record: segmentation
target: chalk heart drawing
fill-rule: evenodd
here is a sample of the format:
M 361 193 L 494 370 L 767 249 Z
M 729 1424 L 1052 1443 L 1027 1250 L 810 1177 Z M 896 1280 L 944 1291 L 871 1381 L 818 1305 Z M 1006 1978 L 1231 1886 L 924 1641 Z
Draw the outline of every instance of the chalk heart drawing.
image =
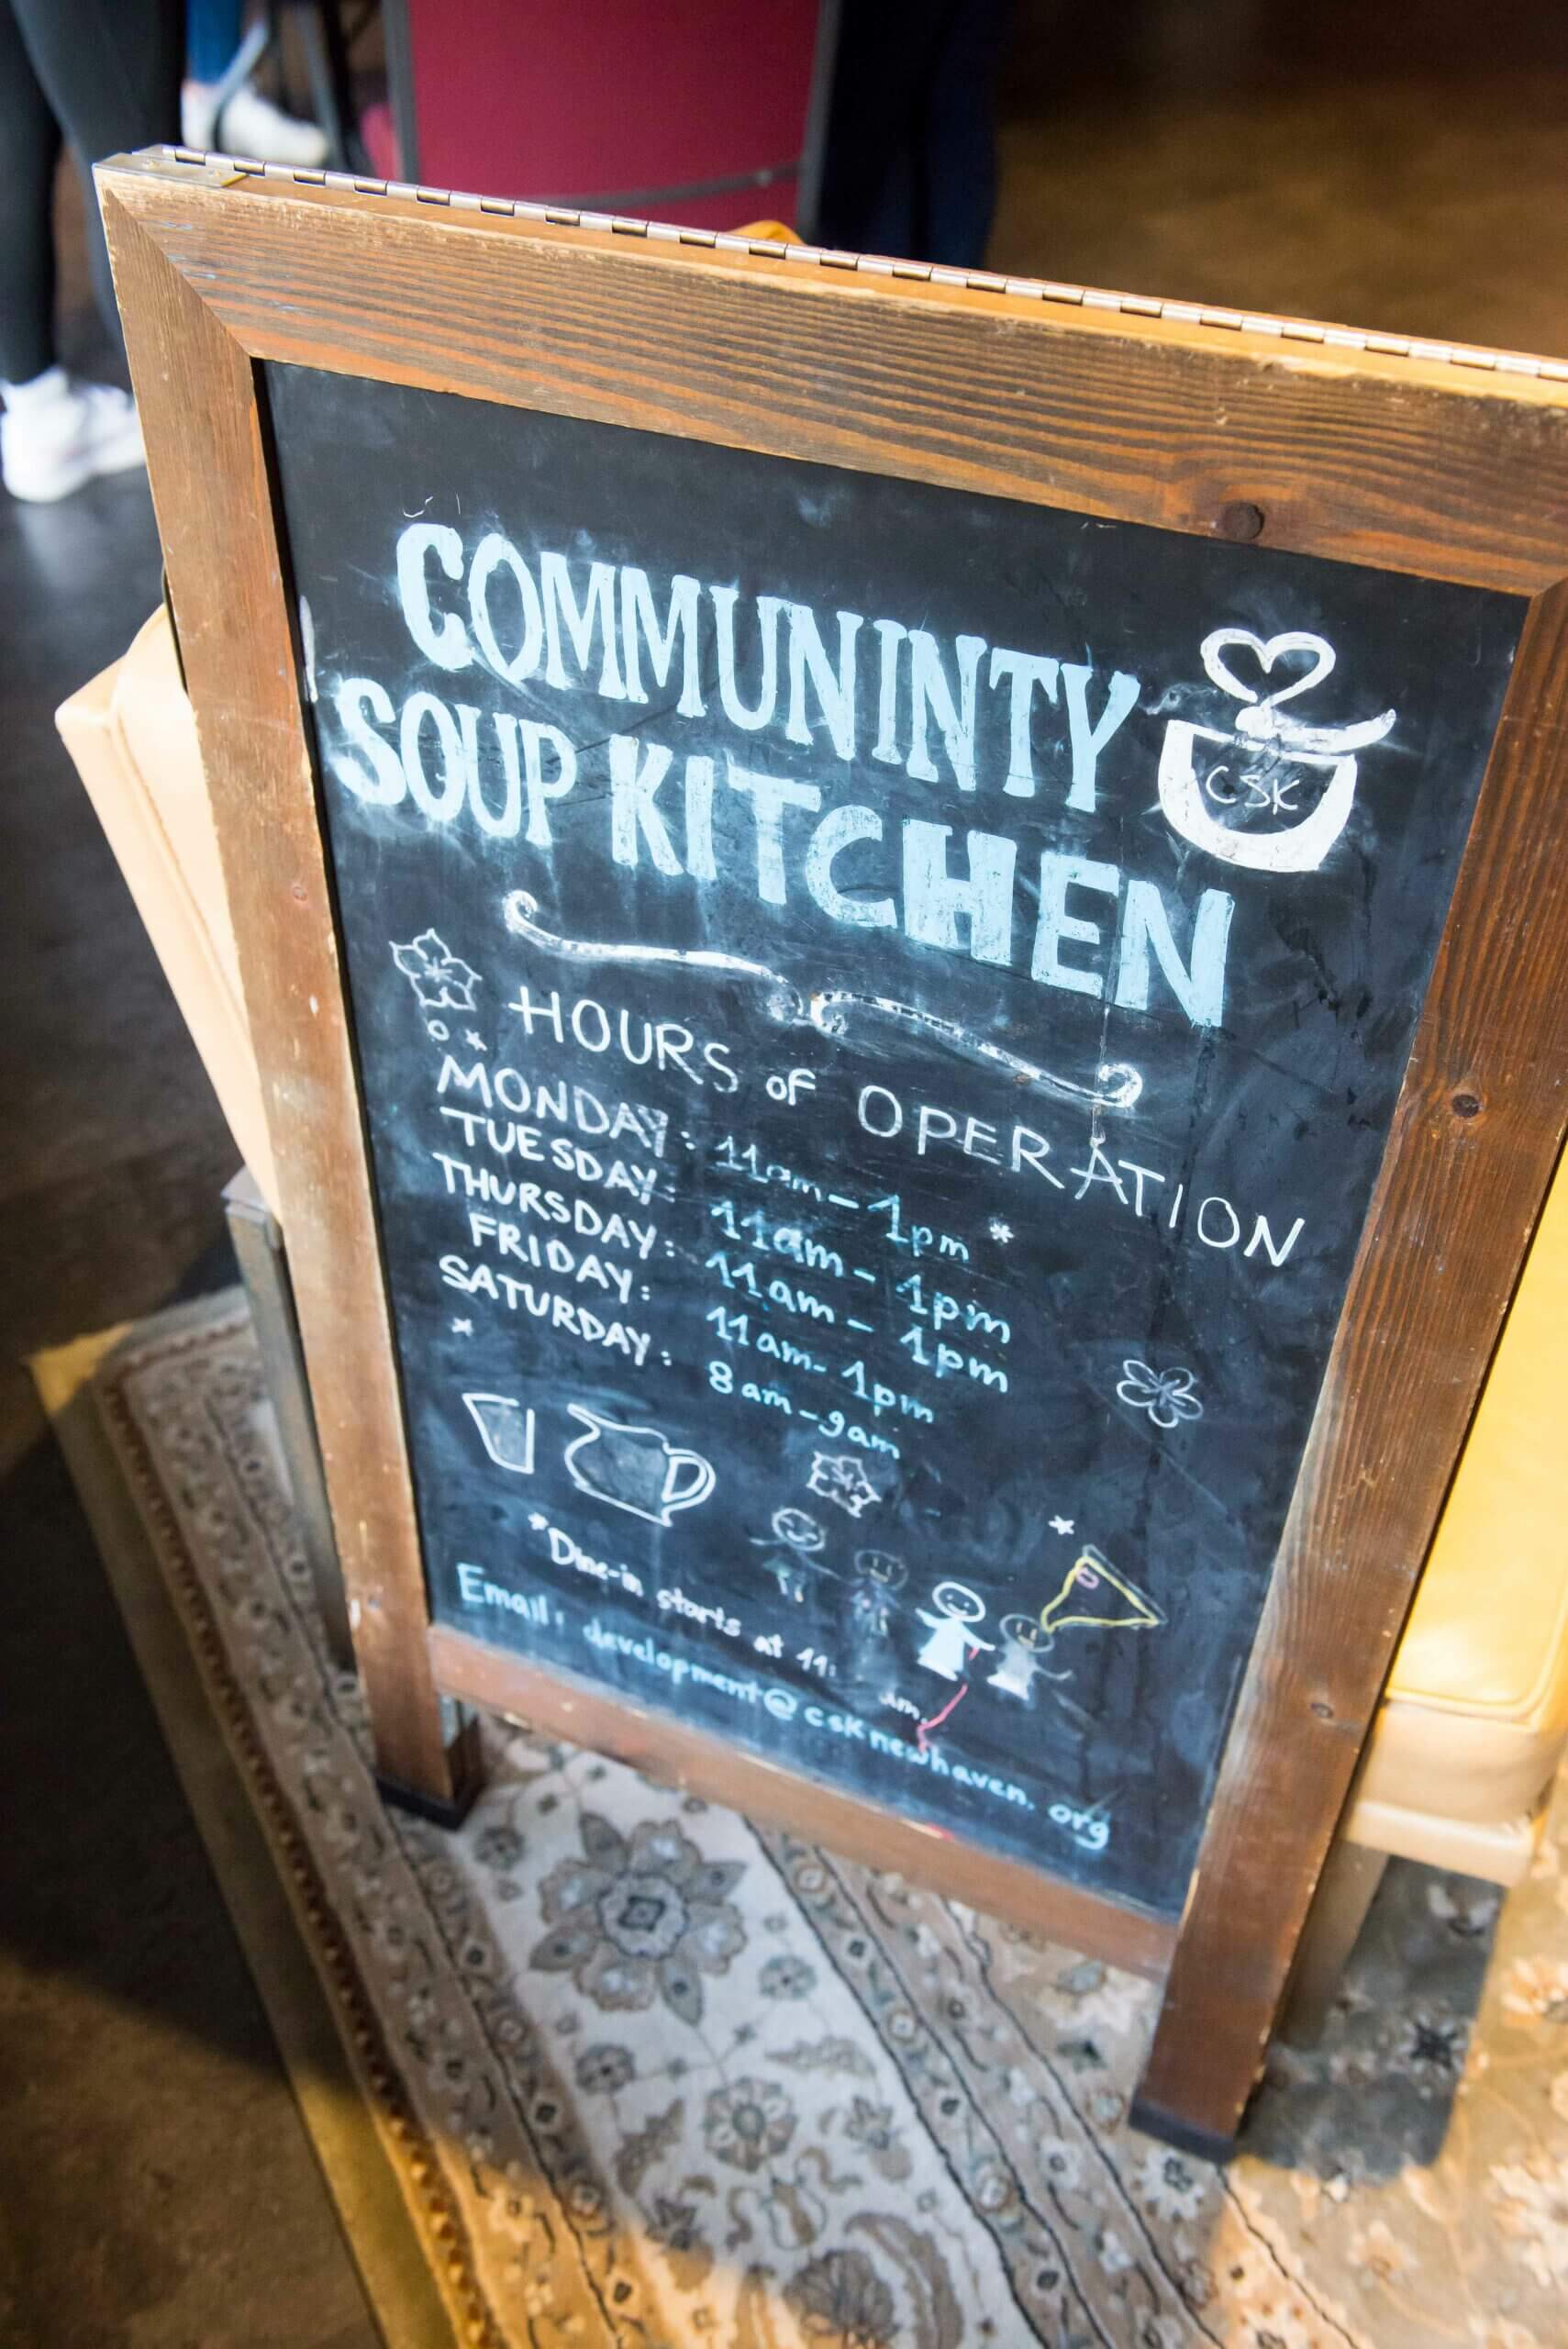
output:
M 532 1475 L 534 1466 L 535 1435 L 535 1413 L 531 1408 L 525 1408 L 517 1398 L 498 1394 L 474 1391 L 463 1393 L 462 1399 L 474 1420 L 488 1457 L 497 1466 L 517 1474 Z
M 428 1010 L 451 1009 L 471 1012 L 474 1009 L 474 990 L 481 982 L 479 974 L 451 952 L 432 928 L 405 945 L 393 943 L 391 949 L 396 967 L 408 979 L 421 1006 Z
M 1337 656 L 1328 640 L 1309 631 L 1286 631 L 1264 641 L 1247 629 L 1230 629 L 1212 631 L 1200 647 L 1200 657 L 1209 679 L 1240 701 L 1277 711 L 1284 702 L 1307 693 L 1324 681 L 1335 667 Z M 1237 678 L 1226 658 L 1228 651 L 1242 650 L 1251 653 L 1262 674 L 1269 677 L 1280 660 L 1295 654 L 1308 654 L 1311 664 L 1293 681 L 1276 686 L 1264 704 L 1254 687 Z M 1255 730 L 1238 720 L 1238 732 Z
M 701 1453 L 673 1446 L 658 1428 L 620 1423 L 575 1402 L 567 1409 L 587 1431 L 566 1447 L 562 1459 L 574 1486 L 591 1497 L 659 1525 L 670 1526 L 675 1512 L 700 1505 L 713 1491 L 717 1477 L 712 1465 Z
M 1359 751 L 1382 740 L 1396 723 L 1395 709 L 1350 726 L 1322 727 L 1302 721 L 1284 705 L 1321 685 L 1336 665 L 1336 652 L 1327 638 L 1296 629 L 1263 640 L 1245 629 L 1215 629 L 1203 640 L 1199 656 L 1211 681 L 1240 704 L 1232 737 L 1183 719 L 1168 722 L 1158 770 L 1162 810 L 1179 835 L 1226 863 L 1257 871 L 1288 873 L 1317 871 L 1345 828 L 1354 801 Z M 1268 789 L 1249 792 L 1250 802 L 1280 809 L 1295 807 L 1288 794 L 1294 784 L 1317 778 L 1324 785 L 1316 805 L 1298 823 L 1275 830 L 1228 825 L 1209 810 L 1197 769 L 1198 745 L 1257 762 L 1251 773 L 1266 777 Z M 1226 655 L 1244 651 L 1251 655 L 1264 681 L 1287 658 L 1307 655 L 1310 665 L 1264 695 L 1235 674 Z

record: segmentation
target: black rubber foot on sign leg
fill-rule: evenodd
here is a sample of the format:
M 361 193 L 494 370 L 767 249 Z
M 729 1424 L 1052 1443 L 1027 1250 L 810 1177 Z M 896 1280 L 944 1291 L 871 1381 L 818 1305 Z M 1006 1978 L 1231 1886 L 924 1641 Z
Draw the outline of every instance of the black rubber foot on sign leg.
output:
M 404 1786 L 379 1775 L 376 1781 L 378 1792 L 386 1806 L 411 1813 L 445 1829 L 456 1829 L 463 1823 L 480 1789 L 478 1781 L 466 1785 L 451 1799 L 442 1799 Z
M 447 1830 L 454 1830 L 463 1823 L 483 1787 L 484 1778 L 477 1718 L 470 1720 L 447 1749 L 453 1791 L 450 1797 L 440 1797 L 404 1785 L 378 1772 L 375 1783 L 385 1805 L 414 1814 Z
M 1150 2101 L 1135 2097 L 1129 2115 L 1131 2127 L 1147 2135 L 1209 2163 L 1224 2166 L 1237 2152 L 1237 2139 L 1195 2125 Z

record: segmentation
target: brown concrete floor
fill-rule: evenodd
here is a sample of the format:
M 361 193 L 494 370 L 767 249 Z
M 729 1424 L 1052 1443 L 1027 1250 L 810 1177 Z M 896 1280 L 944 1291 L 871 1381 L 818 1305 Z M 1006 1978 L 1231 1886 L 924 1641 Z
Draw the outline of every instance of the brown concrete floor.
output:
M 128 895 L 51 722 L 55 704 L 120 651 L 160 596 L 160 560 L 144 476 L 97 484 L 54 508 L 26 508 L 0 495 L 0 2335 L 6 2349 L 373 2349 L 377 2336 L 253 1989 L 132 1659 L 87 1529 L 20 1364 L 23 1354 L 231 1277 L 217 1197 L 236 1152 Z M 72 317 L 72 357 L 100 357 L 91 317 Z
M 1069 0 L 1038 9 L 1022 0 L 1014 56 L 1003 85 L 1002 182 L 990 266 L 1127 292 L 1281 312 L 1379 329 L 1568 356 L 1568 13 L 1546 0 L 1431 0 L 1382 10 L 1361 0 L 1313 0 L 1309 9 L 1262 0 Z
M 102 484 L 52 511 L 0 505 L 0 1779 L 6 1806 L 0 1876 L 0 2341 L 28 2349 L 368 2349 L 374 2337 L 258 2006 L 133 1666 L 86 1531 L 18 1363 L 22 1354 L 225 1277 L 217 1195 L 234 1156 L 209 1090 L 50 719 L 55 702 L 118 651 L 158 596 L 157 550 L 144 486 Z M 1418 12 L 1318 0 L 1310 14 L 1254 0 L 1125 0 L 1117 7 L 1026 4 L 1005 89 L 1004 185 L 992 260 L 997 266 L 1150 293 L 1344 317 L 1364 325 L 1568 353 L 1568 20 L 1531 0 L 1426 0 Z

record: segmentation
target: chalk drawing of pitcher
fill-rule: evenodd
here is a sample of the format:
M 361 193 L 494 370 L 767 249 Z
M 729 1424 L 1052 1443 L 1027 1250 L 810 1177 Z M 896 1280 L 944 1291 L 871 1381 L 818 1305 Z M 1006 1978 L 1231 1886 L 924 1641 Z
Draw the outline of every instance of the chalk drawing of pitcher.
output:
M 589 1431 L 567 1445 L 562 1457 L 573 1484 L 591 1497 L 662 1526 L 670 1526 L 674 1512 L 697 1506 L 712 1493 L 716 1479 L 712 1464 L 700 1453 L 673 1446 L 659 1428 L 617 1422 L 584 1406 L 572 1402 L 567 1411 Z
M 1322 683 L 1336 665 L 1336 651 L 1324 637 L 1295 629 L 1264 640 L 1244 629 L 1223 629 L 1209 633 L 1200 650 L 1208 678 L 1240 704 L 1232 737 L 1183 719 L 1169 721 L 1161 752 L 1158 796 L 1168 821 L 1184 839 L 1230 864 L 1273 873 L 1313 871 L 1319 867 L 1350 818 L 1357 781 L 1357 752 L 1384 740 L 1396 721 L 1394 708 L 1357 724 L 1325 728 L 1303 722 L 1282 706 Z M 1218 804 L 1271 807 L 1275 814 L 1295 810 L 1294 789 L 1315 777 L 1325 783 L 1316 806 L 1299 822 L 1273 831 L 1231 827 L 1211 812 L 1205 795 Z M 1264 696 L 1238 679 L 1227 664 L 1226 653 L 1238 649 L 1251 652 L 1265 680 L 1279 660 L 1290 654 L 1310 654 L 1312 664 L 1303 675 Z M 1205 775 L 1196 771 L 1200 745 L 1205 754 Z

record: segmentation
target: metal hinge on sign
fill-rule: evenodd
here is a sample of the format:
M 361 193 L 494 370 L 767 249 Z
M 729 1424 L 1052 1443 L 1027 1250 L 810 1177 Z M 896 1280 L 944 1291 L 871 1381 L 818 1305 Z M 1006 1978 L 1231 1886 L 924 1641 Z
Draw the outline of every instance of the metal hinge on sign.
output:
M 993 294 L 1105 313 L 1271 337 L 1331 349 L 1352 350 L 1425 363 L 1568 383 L 1568 361 L 1359 330 L 1340 326 L 989 273 L 840 252 L 535 202 L 485 197 L 321 169 L 305 169 L 166 146 L 154 151 L 169 162 L 229 170 L 235 181 L 256 178 L 484 212 L 552 226 L 741 252 L 809 268 L 936 284 L 963 292 Z

